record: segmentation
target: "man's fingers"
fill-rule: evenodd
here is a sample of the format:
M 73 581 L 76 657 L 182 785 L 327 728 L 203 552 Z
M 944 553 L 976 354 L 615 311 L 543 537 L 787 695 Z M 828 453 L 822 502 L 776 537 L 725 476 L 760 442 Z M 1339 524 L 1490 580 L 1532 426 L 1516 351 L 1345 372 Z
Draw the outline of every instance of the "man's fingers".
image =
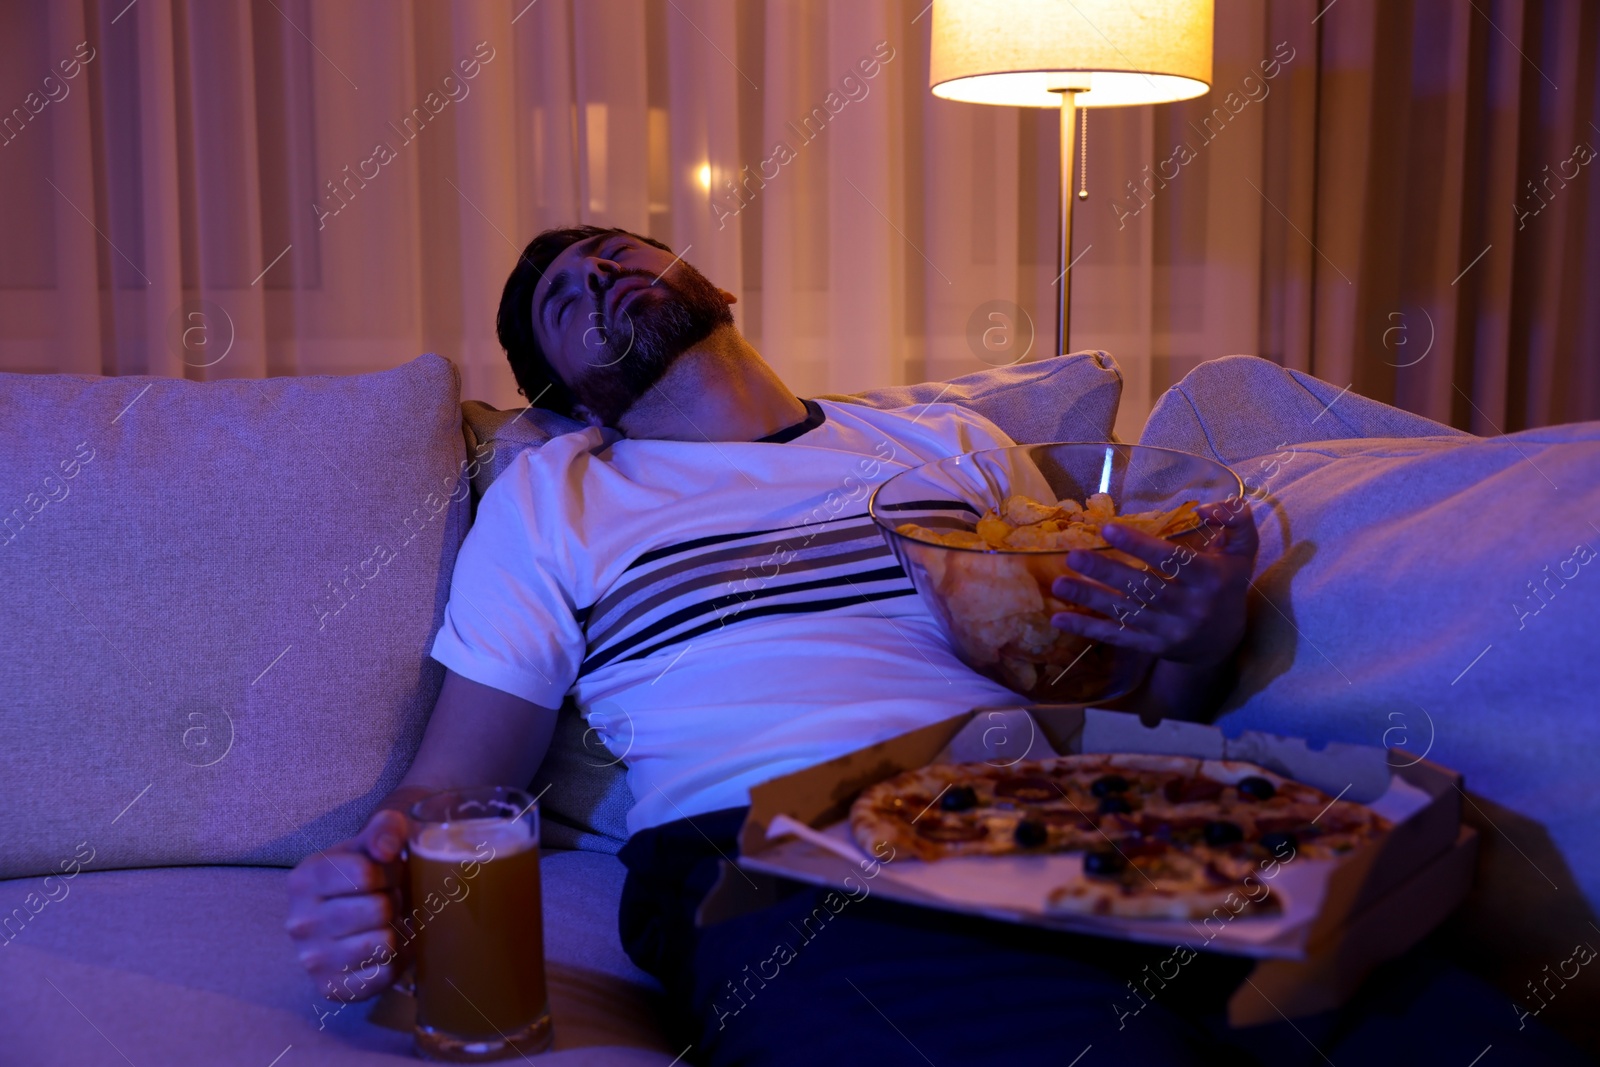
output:
M 341 938 L 331 939 L 320 944 L 316 950 L 321 956 L 321 964 L 340 970 L 347 969 L 351 972 L 361 972 L 363 976 L 371 976 L 374 966 L 393 961 L 396 938 L 392 928 L 384 927 L 377 930 L 364 931 Z
M 1078 574 L 1095 580 L 1104 585 L 1114 587 L 1118 582 L 1119 578 L 1124 580 L 1139 573 L 1126 565 L 1111 559 L 1102 553 L 1086 549 L 1076 549 L 1067 553 L 1066 564 Z
M 1159 634 L 1166 633 L 1170 628 L 1170 621 L 1164 613 L 1170 609 L 1164 602 L 1158 602 L 1156 596 L 1163 590 L 1159 588 L 1154 591 L 1143 590 L 1125 595 L 1085 579 L 1061 577 L 1052 584 L 1051 591 L 1057 598 L 1089 609 L 1115 621 L 1120 625 Z
M 1170 644 L 1181 640 L 1185 633 L 1183 620 L 1153 605 L 1142 603 L 1134 599 L 1114 596 L 1103 605 L 1092 608 L 1110 619 L 1112 625 L 1120 632 L 1134 631 Z M 1079 612 L 1063 612 L 1052 616 L 1052 626 L 1083 636 L 1093 636 L 1087 630 L 1073 627 L 1072 621 L 1086 617 Z M 1140 644 L 1141 651 L 1162 651 L 1166 646 L 1148 646 Z M 1064 619 L 1066 626 L 1056 621 Z
M 332 897 L 312 902 L 296 902 L 284 927 L 294 939 L 305 941 L 334 940 L 361 933 L 375 931 L 385 928 L 393 916 L 393 900 L 388 892 Z
M 331 849 L 309 857 L 291 873 L 291 889 L 321 898 L 378 892 L 390 888 L 395 879 L 391 870 L 384 865 L 376 863 L 363 852 L 343 849 Z
M 1112 547 L 1128 554 L 1153 567 L 1158 567 L 1166 562 L 1170 568 L 1175 561 L 1177 549 L 1175 545 L 1164 539 L 1121 524 L 1114 520 L 1101 526 L 1101 534 Z
M 1197 509 L 1203 521 L 1200 528 L 1206 550 L 1231 555 L 1253 558 L 1258 550 L 1258 536 L 1249 502 L 1241 497 L 1232 497 L 1220 503 Z
M 1103 619 L 1079 613 L 1066 612 L 1054 615 L 1051 620 L 1052 625 L 1059 629 L 1093 640 L 1154 655 L 1159 655 L 1166 649 L 1166 643 L 1154 635 L 1130 626 L 1125 627 L 1117 621 Z
M 1112 589 L 1123 592 L 1147 602 L 1159 594 L 1167 582 L 1155 571 L 1135 567 L 1109 557 L 1102 553 L 1084 549 L 1076 549 L 1068 553 L 1066 564 L 1082 575 Z
M 409 820 L 403 813 L 390 809 L 384 809 L 374 813 L 356 840 L 364 851 L 374 860 L 381 863 L 392 862 L 398 858 L 405 845 L 409 831 Z
M 1126 599 L 1113 590 L 1097 582 L 1084 578 L 1064 576 L 1056 578 L 1051 587 L 1051 593 L 1058 599 L 1082 606 L 1109 616 Z
M 299 958 L 320 991 L 330 999 L 359 1000 L 375 995 L 394 982 L 398 965 L 395 948 L 396 939 L 392 930 L 385 928 L 380 931 L 369 931 L 343 938 L 321 941 L 302 950 Z

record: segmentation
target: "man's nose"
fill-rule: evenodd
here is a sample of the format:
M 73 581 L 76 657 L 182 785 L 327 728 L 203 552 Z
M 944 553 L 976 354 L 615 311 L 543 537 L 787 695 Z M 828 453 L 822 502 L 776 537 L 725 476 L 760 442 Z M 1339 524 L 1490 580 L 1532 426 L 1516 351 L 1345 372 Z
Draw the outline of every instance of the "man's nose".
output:
M 613 282 L 620 268 L 610 260 L 590 256 L 584 263 L 586 285 L 593 294 L 603 293 Z

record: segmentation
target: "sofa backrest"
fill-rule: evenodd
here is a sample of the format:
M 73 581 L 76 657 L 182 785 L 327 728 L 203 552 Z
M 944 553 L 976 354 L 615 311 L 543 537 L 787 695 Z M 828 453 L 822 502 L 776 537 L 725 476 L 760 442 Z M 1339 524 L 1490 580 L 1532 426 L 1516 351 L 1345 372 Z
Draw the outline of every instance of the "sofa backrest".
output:
M 385 372 L 355 376 L 197 382 L 145 376 L 0 375 L 0 547 L 8 593 L 0 602 L 0 794 L 7 798 L 0 878 L 112 867 L 207 863 L 288 864 L 355 831 L 407 769 L 444 675 L 427 653 L 446 604 L 453 562 L 468 522 L 468 489 L 457 370 L 438 355 L 425 355 Z

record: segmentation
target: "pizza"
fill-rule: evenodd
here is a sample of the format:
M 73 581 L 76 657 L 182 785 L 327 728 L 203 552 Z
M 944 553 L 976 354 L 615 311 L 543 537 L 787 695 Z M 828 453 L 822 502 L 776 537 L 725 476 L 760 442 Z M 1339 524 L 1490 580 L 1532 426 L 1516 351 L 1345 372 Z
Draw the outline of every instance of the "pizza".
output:
M 936 764 L 901 773 L 865 789 L 852 804 L 849 827 L 858 844 L 877 855 L 886 844 L 900 854 L 928 861 L 960 856 L 1081 853 L 1084 876 L 1052 889 L 1045 909 L 1053 913 L 1178 918 L 1206 916 L 1223 901 L 1276 874 L 1276 866 L 1297 857 L 1330 860 L 1388 831 L 1390 822 L 1360 804 L 1336 798 L 1251 763 L 1135 754 L 1084 754 L 998 765 L 990 763 Z M 1248 893 L 1258 913 L 1277 909 L 1276 895 Z

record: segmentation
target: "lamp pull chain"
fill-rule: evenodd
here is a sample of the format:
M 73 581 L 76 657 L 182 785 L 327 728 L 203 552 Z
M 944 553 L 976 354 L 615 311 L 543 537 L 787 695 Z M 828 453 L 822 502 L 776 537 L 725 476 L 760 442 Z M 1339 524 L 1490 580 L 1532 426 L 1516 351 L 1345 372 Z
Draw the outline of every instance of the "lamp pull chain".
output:
M 1080 108 L 1081 147 L 1080 160 L 1080 188 L 1077 195 L 1080 200 L 1088 199 L 1087 180 L 1087 128 L 1088 108 Z

